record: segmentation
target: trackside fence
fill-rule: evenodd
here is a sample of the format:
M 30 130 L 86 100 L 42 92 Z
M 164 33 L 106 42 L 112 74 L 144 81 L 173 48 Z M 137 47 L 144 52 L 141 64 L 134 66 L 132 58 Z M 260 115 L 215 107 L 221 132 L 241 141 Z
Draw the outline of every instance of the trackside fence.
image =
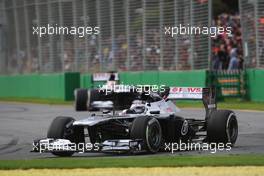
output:
M 211 39 L 206 35 L 192 35 L 186 34 L 170 36 L 165 34 L 164 27 L 195 26 L 202 27 L 211 25 L 211 4 L 212 0 L 0 0 L 0 74 L 56 73 L 63 72 L 74 72 L 89 73 L 109 71 L 113 70 L 122 71 L 165 70 L 191 70 L 206 69 L 209 67 L 210 52 L 210 45 Z M 41 36 L 34 32 L 33 28 L 42 27 L 43 33 L 48 27 L 53 34 Z M 68 32 L 77 33 L 71 27 L 79 31 L 77 35 L 72 35 Z M 84 35 L 84 27 L 87 27 L 89 34 Z M 54 31 L 56 27 L 56 34 Z
M 216 86 L 217 89 L 218 99 L 226 97 L 235 97 L 248 98 L 248 100 L 260 102 L 264 102 L 264 96 L 263 92 L 264 88 L 264 82 L 262 81 L 264 76 L 264 69 L 245 69 L 247 70 L 225 71 L 214 71 L 210 72 L 205 70 L 187 71 L 181 71 L 163 72 L 159 71 L 137 72 L 120 72 L 119 74 L 120 82 L 127 85 L 134 85 L 138 84 L 143 85 L 161 85 L 187 87 L 195 87 Z M 0 75 L 0 98 L 7 98 L 11 97 L 16 98 L 26 98 L 49 99 L 73 100 L 73 90 L 76 88 L 90 88 L 94 87 L 92 79 L 92 74 L 86 73 L 87 74 L 82 74 L 78 73 L 50 74 L 43 74 L 11 75 Z

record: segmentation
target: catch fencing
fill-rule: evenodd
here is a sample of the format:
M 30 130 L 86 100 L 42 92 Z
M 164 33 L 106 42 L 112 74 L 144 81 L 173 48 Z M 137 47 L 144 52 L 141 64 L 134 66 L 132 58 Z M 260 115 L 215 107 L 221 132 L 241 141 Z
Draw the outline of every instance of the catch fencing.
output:
M 119 71 L 164 70 L 181 70 L 204 69 L 209 68 L 209 60 L 211 51 L 210 42 L 210 37 L 203 35 L 176 35 L 173 37 L 165 35 L 164 28 L 166 26 L 174 27 L 180 25 L 187 26 L 210 26 L 211 18 L 211 0 L 0 0 L 0 74 L 34 73 L 36 72 L 45 73 L 73 71 L 84 72 L 93 72 L 114 70 Z M 55 34 L 41 36 L 34 34 L 34 28 L 41 27 L 48 27 L 48 25 L 55 28 L 61 26 L 69 28 L 74 27 L 92 27 L 92 32 L 88 35 Z M 99 30 L 99 35 L 94 31 L 97 26 Z
M 264 1 L 262 0 L 239 0 L 239 4 L 241 20 L 242 30 L 242 36 L 244 56 L 245 67 L 248 68 L 263 68 L 264 66 Z

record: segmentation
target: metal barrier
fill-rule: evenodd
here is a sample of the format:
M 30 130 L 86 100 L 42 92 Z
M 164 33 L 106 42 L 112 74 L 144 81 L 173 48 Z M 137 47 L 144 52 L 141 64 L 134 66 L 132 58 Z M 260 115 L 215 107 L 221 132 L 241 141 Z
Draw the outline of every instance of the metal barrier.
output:
M 164 26 L 192 25 L 199 26 L 210 26 L 211 20 L 211 0 L 0 0 L 0 39 L 2 39 L 0 45 L 0 56 L 1 74 L 44 72 L 56 72 L 69 71 L 92 72 L 112 70 L 122 71 L 153 70 L 177 70 L 204 69 L 209 68 L 210 46 L 210 37 L 198 35 L 178 35 L 172 38 L 164 35 Z M 82 37 L 75 35 L 45 35 L 41 37 L 33 34 L 32 27 L 43 26 L 49 25 L 53 26 L 76 27 L 84 26 L 99 27 L 100 31 L 100 35 L 85 35 Z
M 245 65 L 248 68 L 255 68 L 264 67 L 264 1 L 262 0 L 239 0 L 240 15 L 241 17 L 242 32 L 244 53 Z

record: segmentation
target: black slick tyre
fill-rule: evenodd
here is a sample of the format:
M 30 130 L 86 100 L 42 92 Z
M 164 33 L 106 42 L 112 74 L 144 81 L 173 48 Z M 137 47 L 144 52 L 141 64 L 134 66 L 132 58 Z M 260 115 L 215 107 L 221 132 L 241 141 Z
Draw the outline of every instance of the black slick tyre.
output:
M 208 142 L 213 143 L 223 143 L 225 144 L 230 143 L 232 147 L 234 145 L 237 139 L 238 133 L 238 125 L 235 113 L 233 111 L 227 110 L 217 110 L 212 112 L 210 117 L 207 122 L 207 136 Z
M 131 139 L 139 139 L 143 140 L 143 142 L 142 149 L 150 153 L 154 153 L 158 152 L 161 146 L 162 142 L 162 130 L 159 121 L 155 118 L 144 116 L 140 117 L 138 117 L 133 121 L 130 133 Z
M 87 111 L 87 104 L 88 96 L 87 89 L 76 89 L 74 93 L 75 95 L 75 110 L 78 111 Z

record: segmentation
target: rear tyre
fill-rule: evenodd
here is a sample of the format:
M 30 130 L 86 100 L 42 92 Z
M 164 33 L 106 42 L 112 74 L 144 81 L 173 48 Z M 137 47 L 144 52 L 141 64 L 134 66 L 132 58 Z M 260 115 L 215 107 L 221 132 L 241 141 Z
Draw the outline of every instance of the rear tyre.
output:
M 75 95 L 75 110 L 78 111 L 87 111 L 87 102 L 88 96 L 87 89 L 76 89 L 74 93 Z
M 222 143 L 226 144 L 228 143 L 232 145 L 233 147 L 237 139 L 238 133 L 238 125 L 235 113 L 233 111 L 227 110 L 215 110 L 217 111 L 213 111 L 207 123 L 207 134 L 208 142 L 213 143 Z
M 159 122 L 156 118 L 146 117 L 148 116 L 144 116 L 142 117 L 138 117 L 133 121 L 130 134 L 132 140 L 133 139 L 142 139 L 143 141 L 142 149 L 148 151 L 146 152 L 154 153 L 158 152 L 160 148 L 162 141 L 162 130 Z
M 92 90 L 88 90 L 88 94 L 87 103 L 88 107 L 87 105 L 89 111 L 97 111 L 100 110 L 91 106 L 92 102 L 96 101 L 100 101 L 101 99 L 100 92 L 96 89 L 90 89 Z
M 83 142 L 84 140 L 84 135 L 83 128 L 78 127 L 74 128 L 71 123 L 76 120 L 70 117 L 56 117 L 52 122 L 47 133 L 47 138 L 60 139 L 67 139 L 75 143 Z M 70 156 L 71 156 L 75 153 L 70 151 L 71 152 L 66 151 L 68 152 L 52 152 L 52 154 L 63 157 Z

